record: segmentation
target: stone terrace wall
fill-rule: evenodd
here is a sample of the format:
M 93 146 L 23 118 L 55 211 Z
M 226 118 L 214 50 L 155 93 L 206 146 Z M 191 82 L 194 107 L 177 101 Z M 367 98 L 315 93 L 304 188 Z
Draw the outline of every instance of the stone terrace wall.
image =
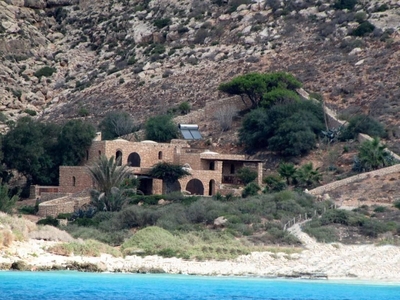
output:
M 321 195 L 325 193 L 329 192 L 338 188 L 354 182 L 360 181 L 371 177 L 377 176 L 381 176 L 400 172 L 400 164 L 392 166 L 369 172 L 363 173 L 347 178 L 330 183 L 316 188 L 309 191 L 310 194 L 315 195 Z
M 43 217 L 51 216 L 52 217 L 57 217 L 61 213 L 73 213 L 77 209 L 81 207 L 86 204 L 90 204 L 90 197 L 74 198 L 67 196 L 39 204 L 38 216 Z

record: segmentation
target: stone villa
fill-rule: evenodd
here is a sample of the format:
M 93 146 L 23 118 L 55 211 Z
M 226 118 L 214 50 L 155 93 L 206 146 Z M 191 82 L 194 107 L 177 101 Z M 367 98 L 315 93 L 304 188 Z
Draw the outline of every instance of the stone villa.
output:
M 120 160 L 122 164 L 126 164 L 131 167 L 133 172 L 140 180 L 140 185 L 138 189 L 147 195 L 154 194 L 163 194 L 165 187 L 162 180 L 149 177 L 148 173 L 154 164 L 161 162 L 166 162 L 181 165 L 188 170 L 191 175 L 178 180 L 174 185 L 173 190 L 195 195 L 211 196 L 217 193 L 223 194 L 234 193 L 238 188 L 243 186 L 238 177 L 238 170 L 246 166 L 258 172 L 257 184 L 262 184 L 262 162 L 257 160 L 249 160 L 243 155 L 221 154 L 207 150 L 191 148 L 186 140 L 173 140 L 169 143 L 159 143 L 152 141 L 132 142 L 123 139 L 109 140 L 102 141 L 101 137 L 94 140 L 91 146 L 87 151 L 85 159 L 80 166 L 61 166 L 59 172 L 59 187 L 52 187 L 36 186 L 31 189 L 31 197 L 40 198 L 42 202 L 39 206 L 39 215 L 45 216 L 50 215 L 56 216 L 59 212 L 72 212 L 81 205 L 89 202 L 88 191 L 95 186 L 86 168 L 97 160 L 100 156 L 104 155 L 108 158 L 113 156 Z

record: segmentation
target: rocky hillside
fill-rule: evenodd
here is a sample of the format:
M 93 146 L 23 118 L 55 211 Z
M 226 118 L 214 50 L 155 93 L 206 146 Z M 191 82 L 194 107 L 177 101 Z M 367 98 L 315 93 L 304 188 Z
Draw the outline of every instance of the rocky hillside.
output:
M 7 122 L 27 114 L 36 115 L 43 119 L 57 121 L 70 118 L 85 118 L 95 123 L 109 110 L 122 109 L 128 111 L 141 123 L 147 116 L 161 113 L 187 100 L 194 109 L 204 108 L 206 101 L 214 101 L 224 96 L 217 91 L 218 84 L 240 74 L 252 71 L 265 72 L 273 70 L 284 70 L 295 74 L 304 84 L 306 90 L 321 94 L 328 105 L 341 113 L 366 112 L 384 122 L 390 130 L 392 141 L 400 136 L 399 122 L 400 80 L 400 2 L 392 0 L 375 1 L 371 0 L 298 0 L 294 1 L 278 0 L 162 0 L 1 0 L 0 5 L 0 93 L 3 128 Z

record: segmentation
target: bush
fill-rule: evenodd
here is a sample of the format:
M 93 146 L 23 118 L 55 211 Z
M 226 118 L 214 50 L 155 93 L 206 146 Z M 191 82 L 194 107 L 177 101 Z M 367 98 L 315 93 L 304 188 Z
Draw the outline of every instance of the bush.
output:
M 169 18 L 164 18 L 162 19 L 157 19 L 153 21 L 153 23 L 157 28 L 161 29 L 171 24 L 171 19 Z
M 217 109 L 214 114 L 214 118 L 216 119 L 220 126 L 222 130 L 222 131 L 226 131 L 230 129 L 232 125 L 233 119 L 237 114 L 238 110 L 235 106 L 227 105 Z
M 357 115 L 350 118 L 346 127 L 340 132 L 339 138 L 342 142 L 351 139 L 357 139 L 358 134 L 361 133 L 367 134 L 373 137 L 380 137 L 382 138 L 386 136 L 385 128 L 380 122 L 369 116 L 365 115 Z
M 271 105 L 276 104 L 288 103 L 290 102 L 299 101 L 300 99 L 299 95 L 295 92 L 291 90 L 279 88 L 275 88 L 269 92 L 265 93 L 262 98 L 261 103 L 262 106 L 267 108 Z
M 355 29 L 351 32 L 351 35 L 356 36 L 357 36 L 361 37 L 366 35 L 374 31 L 375 27 L 375 26 L 368 21 L 364 21 Z
M 190 112 L 191 108 L 191 105 L 186 101 L 184 102 L 182 102 L 178 107 L 178 108 L 182 115 L 183 114 L 185 115 Z
M 250 182 L 244 189 L 242 192 L 242 197 L 245 198 L 249 196 L 252 196 L 257 195 L 260 188 L 255 182 Z
M 99 127 L 102 133 L 102 139 L 107 140 L 111 140 L 116 138 L 133 132 L 137 129 L 135 125 L 133 117 L 128 113 L 124 111 L 113 111 L 106 114 L 102 121 L 100 122 Z
M 337 237 L 334 229 L 329 227 L 320 227 L 320 225 L 318 222 L 318 220 L 316 221 L 313 220 L 307 224 L 303 227 L 303 231 L 313 237 L 319 242 L 330 243 L 337 241 Z
M 266 185 L 264 192 L 279 192 L 286 189 L 287 186 L 284 180 L 278 175 L 269 175 L 263 179 L 263 181 Z
M 29 109 L 25 109 L 24 112 L 29 115 L 32 116 L 36 116 L 37 114 L 37 112 L 33 110 Z
M 36 224 L 41 225 L 50 225 L 56 227 L 59 225 L 59 221 L 53 217 L 49 216 L 48 216 L 44 219 L 38 220 Z
M 245 185 L 250 184 L 248 183 L 255 181 L 253 180 L 257 179 L 258 175 L 257 171 L 251 169 L 247 167 L 244 167 L 238 170 L 238 177 L 242 182 Z
M 393 204 L 394 207 L 398 209 L 400 209 L 400 200 L 398 199 L 399 200 L 395 200 Z
M 172 116 L 168 115 L 162 115 L 160 116 L 152 117 L 148 119 L 145 125 L 146 139 L 152 140 L 158 142 L 169 142 L 170 140 L 178 137 L 178 129 L 177 125 L 172 122 Z
M 334 5 L 334 8 L 339 9 L 347 9 L 352 10 L 355 6 L 357 4 L 357 0 L 337 0 Z
M 34 73 L 34 76 L 41 78 L 43 76 L 48 77 L 52 76 L 52 74 L 56 72 L 56 69 L 51 67 L 45 66 Z

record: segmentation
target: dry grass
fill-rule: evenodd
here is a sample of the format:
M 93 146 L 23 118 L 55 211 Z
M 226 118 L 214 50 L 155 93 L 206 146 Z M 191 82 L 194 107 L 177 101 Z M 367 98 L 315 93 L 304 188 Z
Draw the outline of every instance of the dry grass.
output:
M 55 245 L 49 248 L 48 251 L 54 254 L 66 256 L 73 256 L 75 255 L 93 257 L 99 257 L 102 253 L 111 255 L 118 258 L 121 254 L 119 250 L 110 246 L 94 240 L 86 240 L 84 241 L 76 241 L 67 243 L 63 243 Z
M 37 228 L 35 223 L 25 219 L 16 217 L 0 212 L 0 234 L 3 236 L 2 241 L 11 241 L 10 237 L 5 238 L 5 236 L 9 236 L 9 233 L 4 232 L 10 232 L 13 236 L 12 240 L 16 240 L 21 241 L 25 240 L 29 237 L 29 233 L 33 231 Z M 4 244 L 0 243 L 0 247 L 1 245 L 5 246 Z
M 40 226 L 37 231 L 33 231 L 29 233 L 29 237 L 33 239 L 40 239 L 50 241 L 72 242 L 74 239 L 72 236 L 65 231 L 59 229 L 55 227 L 47 225 L 43 226 Z

